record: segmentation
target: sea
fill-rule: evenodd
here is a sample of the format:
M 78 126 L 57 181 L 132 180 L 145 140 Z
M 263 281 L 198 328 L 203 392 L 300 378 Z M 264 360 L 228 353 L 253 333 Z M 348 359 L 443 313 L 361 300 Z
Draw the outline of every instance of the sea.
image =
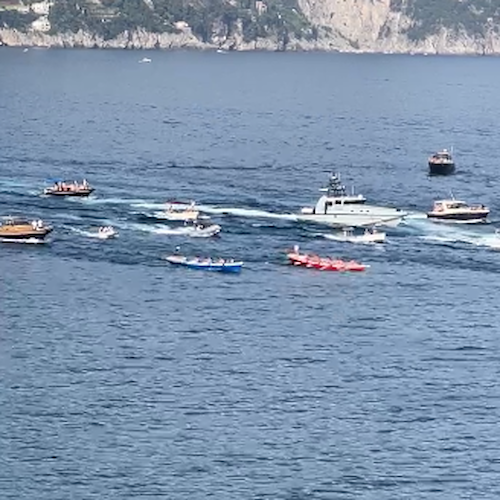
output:
M 421 500 L 500 499 L 500 365 L 499 308 L 500 246 L 495 230 L 500 224 L 498 119 L 500 115 L 500 67 L 497 58 L 303 53 L 239 53 L 1 48 L 0 53 L 0 215 L 40 218 L 55 228 L 44 244 L 0 244 L 0 500 Z M 396 228 L 388 229 L 385 245 L 356 245 L 327 239 L 333 228 L 297 222 L 293 214 L 317 199 L 331 172 L 338 172 L 348 190 L 364 194 L 370 203 L 401 208 L 411 214 Z M 191 238 L 162 216 L 168 200 L 193 200 L 223 229 L 217 238 Z M 452 196 L 470 202 L 490 206 L 490 224 L 471 226 L 432 223 L 424 216 L 435 200 Z M 286 251 L 295 245 L 308 252 L 360 261 L 370 266 L 365 273 L 324 272 L 287 265 Z M 245 262 L 241 274 L 209 273 L 170 265 L 164 257 L 176 251 L 188 256 L 232 258 Z M 87 180 L 96 190 L 87 200 L 40 197 L 44 188 L 54 179 Z M 458 167 L 454 176 L 428 177 L 427 157 L 441 148 L 452 149 Z M 104 241 L 94 237 L 97 226 L 113 225 L 120 237 Z

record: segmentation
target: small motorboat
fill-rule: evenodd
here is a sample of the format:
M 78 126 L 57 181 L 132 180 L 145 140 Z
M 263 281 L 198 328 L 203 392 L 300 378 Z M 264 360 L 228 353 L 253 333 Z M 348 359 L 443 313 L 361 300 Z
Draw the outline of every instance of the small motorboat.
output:
M 200 214 L 199 210 L 196 207 L 194 201 L 189 204 L 173 201 L 175 202 L 168 202 L 166 205 L 166 210 L 161 213 L 162 218 L 173 221 L 193 221 L 197 220 Z
M 139 59 L 139 63 L 150 63 L 153 61 L 149 58 L 145 57 L 140 60 Z
M 455 170 L 455 163 L 453 159 L 451 154 L 445 149 L 434 154 L 428 159 L 428 163 L 429 169 L 431 175 L 447 175 L 452 174 Z
M 221 232 L 221 226 L 217 224 L 202 223 L 194 222 L 191 226 L 187 226 L 189 230 L 187 234 L 191 237 L 202 237 L 202 238 L 215 236 Z
M 165 258 L 171 264 L 184 266 L 190 268 L 210 271 L 227 272 L 237 273 L 240 272 L 244 262 L 235 262 L 234 260 L 216 259 L 206 258 L 208 259 L 196 258 L 190 258 L 178 255 L 172 255 Z
M 100 239 L 109 239 L 113 238 L 118 237 L 118 232 L 111 226 L 101 226 L 103 227 L 99 227 L 97 235 Z
M 477 205 L 471 206 L 463 201 L 452 199 L 447 200 L 439 200 L 434 202 L 433 209 L 427 213 L 427 217 L 432 220 L 453 223 L 465 223 L 469 224 L 486 222 L 487 217 L 490 211 L 489 209 L 483 205 Z
M 295 266 L 299 266 L 326 271 L 353 272 L 358 272 L 365 271 L 369 266 L 357 262 L 353 260 L 349 261 L 345 261 L 328 257 L 324 258 L 318 256 L 314 254 L 301 254 L 299 251 L 299 247 L 296 245 L 293 250 L 287 254 L 287 256 L 291 264 Z
M 334 234 L 329 234 L 325 235 L 325 238 L 337 241 L 343 242 L 356 243 L 369 244 L 380 243 L 384 243 L 386 238 L 386 233 L 377 231 L 375 228 L 369 228 L 365 229 L 364 234 L 355 234 L 353 228 L 344 228 L 342 232 Z
M 18 218 L 8 217 L 4 222 L 0 224 L 0 241 L 15 242 L 15 241 L 24 242 L 30 240 L 37 242 L 43 241 L 44 238 L 52 231 L 51 227 L 46 225 L 41 219 L 30 221 L 23 218 Z
M 88 183 L 85 179 L 80 183 L 77 181 L 68 182 L 62 181 L 56 181 L 53 186 L 44 189 L 43 194 L 45 195 L 67 197 L 86 197 L 90 195 L 94 190 Z

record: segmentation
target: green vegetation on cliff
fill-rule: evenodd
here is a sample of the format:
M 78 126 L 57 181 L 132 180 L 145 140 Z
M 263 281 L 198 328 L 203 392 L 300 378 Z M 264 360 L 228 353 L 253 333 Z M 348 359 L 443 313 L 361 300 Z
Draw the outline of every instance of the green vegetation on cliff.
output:
M 142 28 L 150 32 L 177 32 L 176 23 L 185 22 L 191 29 L 194 35 L 204 42 L 212 42 L 229 37 L 236 32 L 240 33 L 246 41 L 252 41 L 259 37 L 276 36 L 285 46 L 290 36 L 299 38 L 316 36 L 316 32 L 310 25 L 299 9 L 296 0 L 266 0 L 265 2 L 252 0 L 101 0 L 99 3 L 79 0 L 55 0 L 55 4 L 51 9 L 49 19 L 54 32 L 76 32 L 81 29 L 95 33 L 106 39 L 110 39 L 125 31 L 132 31 L 137 28 Z
M 470 35 L 481 37 L 489 30 L 500 25 L 500 2 L 496 0 L 391 0 L 391 10 L 399 12 L 403 12 L 411 18 L 414 23 L 407 33 L 408 37 L 413 40 L 420 40 L 438 32 L 443 28 L 458 32 L 463 31 Z
M 387 11 L 387 4 L 380 4 L 372 0 L 355 1 L 351 0 L 312 0 L 309 6 L 316 15 L 309 13 L 318 25 L 314 26 L 301 11 L 297 0 L 52 0 L 47 24 L 45 19 L 33 26 L 35 30 L 50 30 L 51 34 L 85 32 L 97 35 L 107 40 L 114 39 L 121 34 L 142 29 L 151 33 L 191 33 L 202 42 L 233 48 L 241 47 L 241 41 L 248 43 L 261 39 L 272 40 L 271 46 L 284 50 L 291 39 L 316 40 L 320 31 L 322 35 L 320 42 L 337 36 L 344 37 L 343 31 L 349 32 L 348 39 L 353 48 L 360 48 L 357 38 L 361 38 L 360 28 L 355 17 L 361 12 L 371 14 L 376 18 L 382 14 L 388 21 L 380 33 L 381 40 L 391 35 L 391 18 Z M 437 33 L 444 28 L 449 32 L 464 33 L 480 39 L 492 31 L 500 32 L 500 0 L 390 0 L 390 11 L 405 14 L 411 21 L 410 27 L 396 35 L 406 34 L 411 41 L 417 42 Z M 45 14 L 39 0 L 0 0 L 0 26 L 25 31 L 33 29 L 32 22 Z M 35 9 L 32 4 L 40 4 Z M 348 18 L 352 9 L 352 19 Z

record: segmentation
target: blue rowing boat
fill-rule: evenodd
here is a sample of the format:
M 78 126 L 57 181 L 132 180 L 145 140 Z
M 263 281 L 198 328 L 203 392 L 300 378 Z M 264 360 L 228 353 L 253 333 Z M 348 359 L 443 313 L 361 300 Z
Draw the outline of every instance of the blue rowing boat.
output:
M 195 269 L 210 271 L 236 273 L 240 272 L 244 262 L 236 262 L 232 260 L 217 259 L 219 260 L 209 259 L 189 258 L 182 256 L 172 255 L 165 258 L 169 263 Z

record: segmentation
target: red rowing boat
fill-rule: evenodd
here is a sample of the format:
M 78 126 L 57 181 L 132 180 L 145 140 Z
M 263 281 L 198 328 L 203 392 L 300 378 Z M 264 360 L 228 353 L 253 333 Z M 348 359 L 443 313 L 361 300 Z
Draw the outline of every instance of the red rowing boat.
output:
M 349 261 L 344 261 L 340 259 L 335 259 L 327 257 L 325 259 L 314 254 L 303 254 L 299 253 L 299 249 L 297 245 L 293 251 L 288 253 L 287 256 L 292 265 L 328 271 L 353 272 L 358 272 L 365 271 L 369 266 L 357 262 L 353 260 Z

